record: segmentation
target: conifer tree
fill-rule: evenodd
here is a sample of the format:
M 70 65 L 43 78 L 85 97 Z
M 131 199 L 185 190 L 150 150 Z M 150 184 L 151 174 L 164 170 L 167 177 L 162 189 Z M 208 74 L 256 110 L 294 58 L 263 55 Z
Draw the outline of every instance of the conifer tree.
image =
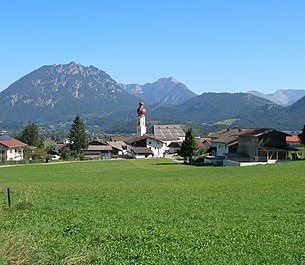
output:
M 178 152 L 179 155 L 184 158 L 184 162 L 187 163 L 192 163 L 192 159 L 194 154 L 197 149 L 197 143 L 193 131 L 192 133 L 192 129 L 188 129 L 188 130 L 186 133 L 185 139 L 182 144 Z
M 70 146 L 71 148 L 77 155 L 80 154 L 82 148 L 86 148 L 88 144 L 87 141 L 87 136 L 83 122 L 80 117 L 81 116 L 76 116 L 76 117 L 74 120 L 72 125 L 68 136 L 70 141 Z
M 21 141 L 29 145 L 30 146 L 38 146 L 40 142 L 39 139 L 38 130 L 38 126 L 33 123 L 31 123 L 27 125 L 21 133 L 22 134 L 18 137 L 17 138 Z

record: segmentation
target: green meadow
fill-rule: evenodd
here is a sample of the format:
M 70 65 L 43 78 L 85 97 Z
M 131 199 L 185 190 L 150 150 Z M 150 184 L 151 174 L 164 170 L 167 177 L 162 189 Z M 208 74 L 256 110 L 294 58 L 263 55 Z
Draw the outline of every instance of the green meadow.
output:
M 279 163 L 274 165 L 257 166 L 240 168 L 236 167 L 200 167 L 178 164 L 166 159 L 99 161 L 14 166 L 0 168 L 0 264 L 305 264 L 305 161 Z M 11 208 L 7 207 L 7 186 L 11 192 Z

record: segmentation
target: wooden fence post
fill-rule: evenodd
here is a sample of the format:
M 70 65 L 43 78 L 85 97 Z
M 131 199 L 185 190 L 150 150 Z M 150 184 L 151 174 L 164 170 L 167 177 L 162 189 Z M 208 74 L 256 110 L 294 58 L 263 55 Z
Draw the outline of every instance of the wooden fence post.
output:
M 10 191 L 9 187 L 8 189 L 7 187 L 8 202 L 8 208 L 10 208 L 11 204 Z

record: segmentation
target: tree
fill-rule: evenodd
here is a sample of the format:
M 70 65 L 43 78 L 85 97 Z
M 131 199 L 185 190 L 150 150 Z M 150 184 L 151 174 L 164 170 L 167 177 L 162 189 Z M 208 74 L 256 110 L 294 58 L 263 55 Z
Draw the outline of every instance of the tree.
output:
M 30 146 L 38 146 L 40 142 L 39 140 L 38 131 L 38 126 L 33 123 L 31 123 L 27 125 L 21 133 L 21 135 L 17 138 L 23 142 L 29 145 Z
M 305 144 L 305 126 L 304 124 L 302 131 L 301 132 L 298 136 L 300 140 L 301 143 L 304 144 Z
M 184 159 L 185 164 L 188 160 L 188 163 L 192 163 L 192 160 L 193 156 L 197 149 L 197 143 L 193 131 L 192 133 L 192 129 L 188 129 L 188 130 L 186 133 L 185 139 L 182 144 L 178 152 L 178 154 L 184 158 Z
M 87 141 L 87 137 L 85 129 L 82 121 L 80 117 L 81 116 L 76 116 L 71 127 L 68 137 L 70 141 L 70 147 L 76 154 L 76 155 L 80 154 L 82 148 L 86 148 L 88 144 Z

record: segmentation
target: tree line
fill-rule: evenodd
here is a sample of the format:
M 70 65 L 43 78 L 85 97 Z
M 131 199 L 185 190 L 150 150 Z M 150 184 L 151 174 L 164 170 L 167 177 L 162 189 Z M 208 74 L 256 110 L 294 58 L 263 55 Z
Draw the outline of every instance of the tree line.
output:
M 25 149 L 25 157 L 28 158 L 38 160 L 46 160 L 46 162 L 50 159 L 54 150 L 54 145 L 46 143 L 43 138 L 39 137 L 39 129 L 37 125 L 33 123 L 29 123 L 20 133 L 15 136 L 15 138 L 29 145 Z M 69 157 L 78 158 L 82 159 L 81 150 L 87 147 L 88 143 L 88 139 L 84 124 L 80 116 L 76 116 L 71 126 L 68 136 L 69 143 L 65 149 L 62 155 L 64 159 L 68 159 Z

